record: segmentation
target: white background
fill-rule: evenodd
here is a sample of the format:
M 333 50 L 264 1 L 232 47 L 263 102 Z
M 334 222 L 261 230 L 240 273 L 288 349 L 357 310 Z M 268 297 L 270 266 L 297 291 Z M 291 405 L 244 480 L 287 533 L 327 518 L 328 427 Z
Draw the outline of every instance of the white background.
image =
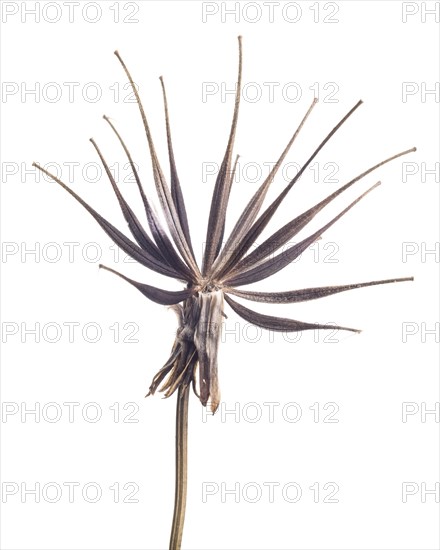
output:
M 309 303 L 254 309 L 310 322 L 331 322 L 363 329 L 360 335 L 339 332 L 330 343 L 328 332 L 300 334 L 296 342 L 253 329 L 229 310 L 218 366 L 223 401 L 216 417 L 207 417 L 194 395 L 190 404 L 189 490 L 183 548 L 192 549 L 438 549 L 438 496 L 421 492 L 439 485 L 436 415 L 422 416 L 422 409 L 438 407 L 437 335 L 424 333 L 438 321 L 437 256 L 423 253 L 438 241 L 438 176 L 421 172 L 434 167 L 437 151 L 438 94 L 422 94 L 438 82 L 438 32 L 434 16 L 424 14 L 435 2 L 274 2 L 272 22 L 268 6 L 246 2 L 226 4 L 236 15 L 225 15 L 225 3 L 179 2 L 80 2 L 70 23 L 66 3 L 25 2 L 27 9 L 35 5 L 40 23 L 19 3 L 3 1 L 2 45 L 3 104 L 2 187 L 3 270 L 2 455 L 3 522 L 0 546 L 5 549 L 160 549 L 167 548 L 174 495 L 174 397 L 164 401 L 158 396 L 143 399 L 152 378 L 167 358 L 176 326 L 174 313 L 149 302 L 126 283 L 97 268 L 100 261 L 144 282 L 176 290 L 180 285 L 115 256 L 115 248 L 93 219 L 53 182 L 37 179 L 31 163 L 58 163 L 68 184 L 67 162 L 78 162 L 71 186 L 117 227 L 126 227 L 108 181 L 90 182 L 80 174 L 85 165 L 98 160 L 88 139 L 94 136 L 111 165 L 126 160 L 101 115 L 111 115 L 130 147 L 150 196 L 154 190 L 138 107 L 128 101 L 127 81 L 113 53 L 117 47 L 138 83 L 163 164 L 167 168 L 159 74 L 166 80 L 177 164 L 186 199 L 195 246 L 200 258 L 214 177 L 203 180 L 203 163 L 221 162 L 233 109 L 233 94 L 201 97 L 205 83 L 232 90 L 236 78 L 238 34 L 243 35 L 244 81 L 250 94 L 242 99 L 236 146 L 244 164 L 274 162 L 309 106 L 318 82 L 320 100 L 287 160 L 302 163 L 327 132 L 361 98 L 365 102 L 318 157 L 319 182 L 309 169 L 292 191 L 269 228 L 274 230 L 374 163 L 415 145 L 419 151 L 404 158 L 417 173 L 404 179 L 401 159 L 372 174 L 322 213 L 303 236 L 326 222 L 361 192 L 380 179 L 383 184 L 326 233 L 317 248 L 257 288 L 280 290 L 414 275 L 415 282 L 358 290 Z M 235 219 L 257 185 L 242 174 L 232 191 L 229 223 Z M 32 495 L 5 495 L 5 489 L 18 486 L 65 487 L 58 503 L 49 503 L 54 493 L 42 494 L 38 504 Z M 138 485 L 137 503 L 116 503 L 110 487 L 119 482 L 122 499 L 126 482 Z M 80 491 L 89 482 L 100 484 L 102 499 L 90 504 Z M 87 323 L 98 323 L 103 333 L 98 343 L 89 343 L 81 331 Z M 141 217 L 142 209 L 133 183 L 121 181 L 121 187 Z M 103 417 L 94 423 L 82 418 L 89 402 L 99 405 Z M 288 101 L 280 91 L 294 81 L 302 92 L 297 102 Z M 328 161 L 338 164 L 337 182 L 323 182 Z M 127 402 L 137 404 L 136 423 L 123 422 Z M 20 414 L 37 403 L 46 412 L 20 420 Z M 326 483 L 338 484 L 337 503 L 322 502 L 331 491 Z M 80 483 L 71 504 L 64 482 Z M 274 198 L 286 183 L 279 174 L 269 196 Z M 281 490 L 293 482 L 302 488 L 301 498 L 293 504 L 294 489 Z M 103 257 L 87 262 L 82 253 L 95 252 L 97 242 Z M 404 483 L 412 483 L 415 494 L 401 502 Z M 82 93 L 101 90 L 99 101 L 86 100 Z M 39 342 L 24 331 L 39 323 Z M 70 344 L 67 322 L 80 323 Z M 337 85 L 336 102 L 325 102 L 328 90 Z M 71 423 L 65 401 L 78 403 Z M 71 263 L 65 243 L 78 243 Z M 135 326 L 137 343 L 122 342 Z M 271 102 L 267 82 L 279 83 Z M 63 412 L 58 422 L 47 420 L 58 408 Z M 77 83 L 70 102 L 66 82 Z M 302 417 L 291 423 L 295 413 L 292 403 L 300 407 Z M 322 421 L 335 407 L 339 407 L 331 423 Z M 314 502 L 313 484 L 320 486 L 319 502 Z M 120 342 L 115 341 L 114 324 L 119 322 Z M 275 483 L 273 503 L 269 497 L 269 482 Z M 219 491 L 203 499 L 203 488 Z M 403 97 L 404 82 L 415 92 Z M 402 408 L 415 412 L 402 421 Z M 120 422 L 115 422 L 114 409 L 121 410 Z M 223 490 L 238 488 L 236 498 Z M 21 254 L 37 246 L 37 255 Z M 273 403 L 273 422 L 266 404 Z M 22 93 L 37 86 L 36 95 Z M 216 12 L 203 18 L 203 9 Z M 50 261 L 60 251 L 59 261 Z

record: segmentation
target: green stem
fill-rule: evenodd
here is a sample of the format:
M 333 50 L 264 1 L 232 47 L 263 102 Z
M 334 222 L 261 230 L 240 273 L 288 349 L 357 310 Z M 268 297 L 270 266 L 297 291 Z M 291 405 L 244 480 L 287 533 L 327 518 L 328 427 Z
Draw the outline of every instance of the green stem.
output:
M 188 421 L 189 385 L 179 386 L 177 399 L 176 412 L 176 445 L 175 456 L 176 460 L 175 467 L 175 497 L 173 521 L 172 526 L 169 550 L 180 550 L 184 524 L 186 504 L 187 486 L 187 451 Z

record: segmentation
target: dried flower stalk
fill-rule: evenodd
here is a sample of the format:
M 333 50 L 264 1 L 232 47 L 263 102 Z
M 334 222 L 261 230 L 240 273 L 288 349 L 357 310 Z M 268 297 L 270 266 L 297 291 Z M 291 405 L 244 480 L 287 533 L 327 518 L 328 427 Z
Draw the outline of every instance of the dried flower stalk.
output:
M 231 296 L 258 302 L 284 304 L 311 300 L 362 287 L 414 280 L 407 277 L 350 284 L 276 292 L 262 292 L 238 289 L 273 275 L 288 265 L 380 183 L 376 183 L 318 230 L 292 247 L 277 253 L 324 208 L 353 185 L 383 165 L 416 150 L 412 148 L 396 154 L 372 166 L 329 195 L 320 202 L 279 229 L 250 253 L 252 247 L 292 188 L 323 147 L 363 102 L 358 102 L 335 126 L 321 142 L 296 175 L 270 205 L 260 214 L 268 190 L 291 147 L 317 102 L 313 100 L 305 115 L 268 176 L 249 201 L 227 239 L 223 244 L 228 204 L 236 166 L 232 159 L 240 102 L 242 74 L 242 44 L 239 36 L 239 63 L 234 112 L 228 142 L 214 188 L 206 236 L 206 244 L 201 270 L 196 262 L 184 199 L 177 172 L 171 136 L 167 99 L 164 83 L 161 76 L 169 159 L 170 187 L 159 164 L 148 122 L 137 90 L 130 73 L 118 52 L 115 52 L 130 82 L 138 104 L 148 143 L 154 182 L 166 224 L 165 229 L 149 202 L 126 144 L 108 117 L 104 117 L 122 146 L 132 169 L 143 204 L 149 229 L 148 233 L 125 200 L 97 144 L 91 141 L 103 165 L 134 240 L 130 239 L 104 218 L 58 178 L 36 163 L 34 165 L 65 189 L 88 211 L 112 240 L 126 253 L 148 269 L 185 283 L 185 289 L 169 291 L 135 281 L 108 267 L 100 266 L 127 281 L 153 302 L 173 307 L 180 323 L 169 359 L 153 378 L 147 395 L 153 394 L 159 389 L 167 398 L 178 391 L 176 414 L 176 487 L 174 515 L 169 549 L 180 550 L 185 512 L 187 480 L 187 435 L 189 390 L 191 386 L 203 405 L 215 412 L 220 404 L 217 357 L 225 302 L 243 319 L 265 329 L 276 331 L 300 331 L 314 329 L 337 329 L 355 332 L 360 330 L 346 327 L 304 322 L 261 314 L 238 303 Z

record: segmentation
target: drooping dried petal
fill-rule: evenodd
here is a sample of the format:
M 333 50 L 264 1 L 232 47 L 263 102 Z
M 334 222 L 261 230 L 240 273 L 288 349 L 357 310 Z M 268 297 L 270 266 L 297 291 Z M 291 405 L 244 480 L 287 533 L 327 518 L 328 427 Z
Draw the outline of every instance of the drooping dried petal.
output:
M 159 386 L 170 371 L 174 368 L 175 364 L 179 357 L 180 353 L 180 348 L 174 344 L 172 352 L 169 358 L 165 364 L 154 377 L 150 385 L 149 390 L 146 396 L 153 395 Z
M 163 386 L 160 391 L 165 392 L 165 397 L 169 397 L 176 391 L 186 377 L 191 378 L 192 376 L 192 369 L 194 365 L 194 359 L 196 356 L 196 350 L 193 344 L 189 344 L 185 342 L 181 344 L 181 351 L 179 359 L 172 376 Z
M 191 380 L 194 380 L 194 371 L 197 365 L 198 358 L 194 341 L 194 336 L 200 313 L 200 301 L 198 296 L 191 295 L 182 305 L 171 306 L 177 313 L 179 320 L 179 326 L 176 333 L 176 337 L 169 360 L 155 376 L 150 386 L 149 394 L 153 394 L 163 381 L 160 391 L 165 393 L 165 397 L 168 397 L 174 393 L 177 388 L 183 384 L 189 384 Z
M 221 332 L 223 305 L 223 292 L 219 290 L 210 292 L 202 292 L 199 294 L 200 308 L 200 315 L 194 336 L 194 342 L 198 353 L 199 365 L 200 399 L 203 405 L 206 405 L 209 399 L 211 403 L 211 410 L 215 413 L 220 401 L 220 394 L 218 382 L 217 355 Z

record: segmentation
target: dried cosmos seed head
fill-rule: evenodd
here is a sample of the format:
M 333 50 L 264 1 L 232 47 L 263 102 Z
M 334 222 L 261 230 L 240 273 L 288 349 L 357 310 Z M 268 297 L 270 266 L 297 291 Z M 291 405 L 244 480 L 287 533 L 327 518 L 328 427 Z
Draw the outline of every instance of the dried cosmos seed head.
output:
M 105 268 L 121 277 L 154 302 L 172 307 L 178 315 L 179 326 L 169 359 L 152 380 L 149 395 L 159 388 L 168 398 L 179 387 L 191 384 L 203 405 L 209 404 L 214 413 L 220 402 L 217 359 L 225 302 L 243 319 L 265 329 L 277 331 L 301 331 L 311 329 L 335 329 L 334 325 L 309 323 L 261 314 L 238 303 L 231 296 L 258 302 L 285 304 L 310 300 L 361 287 L 412 280 L 412 277 L 275 292 L 259 292 L 251 289 L 240 290 L 241 286 L 255 283 L 276 273 L 288 265 L 381 182 L 374 184 L 320 228 L 293 246 L 279 251 L 324 208 L 353 185 L 383 165 L 416 150 L 412 148 L 395 154 L 365 170 L 280 228 L 258 246 L 253 246 L 292 188 L 322 148 L 360 105 L 360 101 L 331 129 L 302 166 L 298 173 L 266 208 L 261 212 L 268 189 L 301 129 L 317 103 L 314 99 L 270 173 L 251 198 L 224 243 L 225 219 L 238 156 L 232 163 L 232 157 L 240 103 L 242 72 L 242 48 L 239 36 L 239 63 L 234 112 L 227 146 L 214 187 L 205 241 L 206 245 L 200 270 L 195 257 L 187 214 L 174 156 L 165 86 L 161 77 L 164 104 L 170 172 L 170 186 L 164 175 L 157 156 L 147 119 L 136 87 L 119 53 L 115 52 L 131 84 L 139 108 L 147 139 L 152 166 L 153 180 L 166 223 L 165 228 L 151 206 L 128 148 L 109 118 L 104 117 L 123 149 L 133 172 L 145 212 L 148 230 L 142 224 L 124 198 L 97 144 L 91 141 L 103 165 L 133 239 L 129 238 L 104 218 L 58 178 L 37 164 L 33 163 L 73 196 L 93 217 L 110 238 L 126 253 L 144 266 L 158 273 L 185 283 L 185 289 L 169 291 L 135 281 L 109 268 Z M 355 329 L 337 326 L 338 329 L 359 332 Z

